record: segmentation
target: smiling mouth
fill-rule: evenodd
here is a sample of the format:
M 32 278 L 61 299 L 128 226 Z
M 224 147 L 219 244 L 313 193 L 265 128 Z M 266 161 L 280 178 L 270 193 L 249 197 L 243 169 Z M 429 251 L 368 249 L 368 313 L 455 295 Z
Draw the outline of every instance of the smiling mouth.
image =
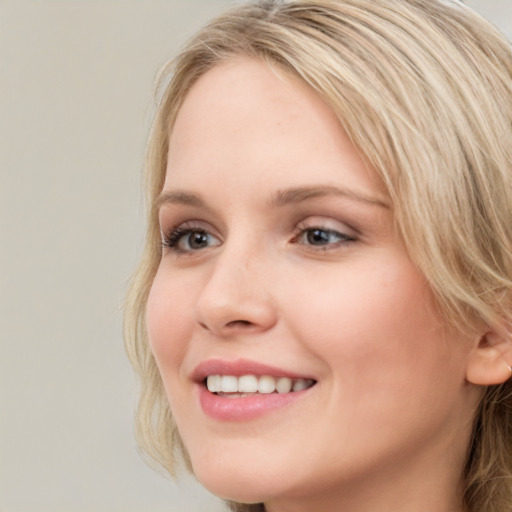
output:
M 275 377 L 267 375 L 255 376 L 257 375 L 244 375 L 240 376 L 228 375 L 210 375 L 204 381 L 207 388 L 212 394 L 229 398 L 236 398 L 262 394 L 269 394 L 276 393 L 280 394 L 296 392 L 305 390 L 313 386 L 317 382 L 312 379 L 301 378 Z

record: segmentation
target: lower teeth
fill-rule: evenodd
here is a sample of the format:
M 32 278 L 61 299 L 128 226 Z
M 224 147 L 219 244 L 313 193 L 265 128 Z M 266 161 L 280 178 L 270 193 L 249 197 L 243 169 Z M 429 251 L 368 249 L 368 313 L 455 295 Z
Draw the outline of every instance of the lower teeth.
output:
M 217 392 L 213 394 L 215 394 L 218 396 L 230 398 L 238 398 L 242 397 L 253 396 L 258 394 L 260 394 L 256 392 L 254 393 L 229 393 Z
M 275 391 L 271 393 L 249 392 L 214 392 L 215 395 L 228 398 L 238 398 L 259 395 L 280 394 L 287 394 L 285 393 L 279 393 Z M 294 391 L 290 391 L 291 394 Z

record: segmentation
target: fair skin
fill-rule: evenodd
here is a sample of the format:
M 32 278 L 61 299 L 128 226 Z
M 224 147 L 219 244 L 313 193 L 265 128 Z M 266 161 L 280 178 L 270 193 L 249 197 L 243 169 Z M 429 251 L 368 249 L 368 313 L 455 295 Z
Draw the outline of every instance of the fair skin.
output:
M 331 110 L 304 83 L 255 59 L 239 57 L 218 65 L 202 76 L 187 95 L 172 131 L 166 179 L 160 199 L 159 219 L 164 243 L 162 258 L 147 303 L 147 323 L 150 342 L 179 432 L 198 480 L 219 497 L 242 502 L 264 502 L 267 512 L 460 512 L 460 482 L 475 409 L 482 389 L 468 382 L 468 371 L 483 383 L 508 370 L 482 332 L 463 333 L 448 325 L 438 310 L 426 281 L 411 260 L 394 226 L 392 208 L 379 180 L 352 144 Z M 257 394 L 207 391 L 204 380 L 210 374 L 288 377 L 312 385 L 300 392 Z

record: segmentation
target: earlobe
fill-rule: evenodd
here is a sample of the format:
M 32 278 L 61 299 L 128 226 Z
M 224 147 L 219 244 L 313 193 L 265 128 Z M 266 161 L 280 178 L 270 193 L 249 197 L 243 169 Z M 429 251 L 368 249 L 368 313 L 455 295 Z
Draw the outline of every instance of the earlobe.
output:
M 509 335 L 505 336 L 497 334 L 494 330 L 482 336 L 477 346 L 469 354 L 466 371 L 466 377 L 467 381 L 473 384 L 486 386 L 500 384 L 509 379 L 512 375 L 512 345 Z

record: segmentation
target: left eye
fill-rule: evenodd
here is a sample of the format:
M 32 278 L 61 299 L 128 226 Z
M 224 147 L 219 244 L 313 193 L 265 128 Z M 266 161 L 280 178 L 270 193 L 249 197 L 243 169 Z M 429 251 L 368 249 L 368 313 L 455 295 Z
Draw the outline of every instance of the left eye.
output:
M 164 245 L 168 248 L 177 252 L 189 252 L 201 250 L 212 246 L 216 246 L 220 244 L 220 241 L 210 233 L 201 229 L 186 229 L 179 228 L 172 232 L 169 236 L 164 239 Z
M 317 228 L 304 229 L 296 239 L 298 243 L 314 246 L 325 246 L 333 244 L 338 244 L 355 240 L 347 235 L 334 230 Z

